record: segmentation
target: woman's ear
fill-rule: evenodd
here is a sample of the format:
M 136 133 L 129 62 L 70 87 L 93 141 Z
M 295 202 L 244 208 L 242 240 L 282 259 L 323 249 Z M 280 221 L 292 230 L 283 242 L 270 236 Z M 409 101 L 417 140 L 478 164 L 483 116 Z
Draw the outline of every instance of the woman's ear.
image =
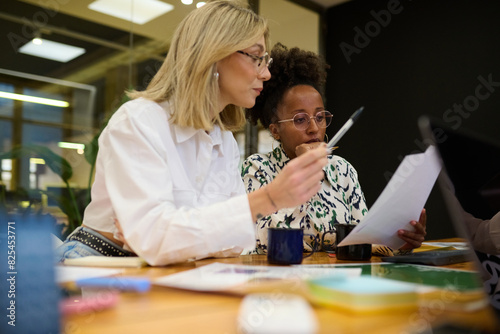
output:
M 280 140 L 279 130 L 278 129 L 278 125 L 274 123 L 273 123 L 269 125 L 269 130 L 273 138 L 278 141 Z

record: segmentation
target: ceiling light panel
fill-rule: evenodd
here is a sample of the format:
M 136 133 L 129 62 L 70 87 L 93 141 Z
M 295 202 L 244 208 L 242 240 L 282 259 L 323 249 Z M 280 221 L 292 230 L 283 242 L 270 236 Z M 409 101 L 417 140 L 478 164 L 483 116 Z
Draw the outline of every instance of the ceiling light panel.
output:
M 89 9 L 108 15 L 136 23 L 141 25 L 146 23 L 174 9 L 173 5 L 157 0 L 97 0 L 88 5 Z
M 39 39 L 40 41 L 35 42 L 31 41 L 26 44 L 19 49 L 20 54 L 21 53 L 39 57 L 61 62 L 67 62 L 85 53 L 86 51 L 85 49 L 44 39 Z

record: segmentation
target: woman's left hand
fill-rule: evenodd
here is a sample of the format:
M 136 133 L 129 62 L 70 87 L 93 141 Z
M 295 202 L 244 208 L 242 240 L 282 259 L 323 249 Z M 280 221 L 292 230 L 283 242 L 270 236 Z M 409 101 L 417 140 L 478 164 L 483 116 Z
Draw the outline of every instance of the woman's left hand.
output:
M 121 226 L 118 220 L 115 217 L 114 222 L 114 224 L 118 231 L 116 234 L 117 239 L 123 243 L 123 247 L 128 247 L 130 248 L 127 243 L 124 236 L 122 227 Z
M 422 209 L 421 214 L 418 221 L 411 221 L 410 224 L 416 229 L 412 232 L 402 229 L 397 231 L 398 237 L 407 242 L 401 247 L 400 250 L 408 250 L 420 247 L 425 239 L 426 233 L 426 222 L 427 218 L 425 209 Z

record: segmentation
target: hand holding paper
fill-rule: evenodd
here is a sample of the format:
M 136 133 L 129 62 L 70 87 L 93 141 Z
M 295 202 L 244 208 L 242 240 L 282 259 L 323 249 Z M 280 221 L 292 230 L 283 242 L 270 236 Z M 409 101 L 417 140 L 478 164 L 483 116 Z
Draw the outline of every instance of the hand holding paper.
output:
M 360 223 L 338 246 L 344 246 L 363 243 L 381 244 L 396 249 L 400 248 L 405 242 L 397 236 L 398 229 L 414 230 L 409 221 L 418 220 L 421 211 L 429 195 L 441 169 L 438 156 L 435 147 L 431 146 L 423 153 L 409 155 L 405 157 L 385 188 L 368 213 Z

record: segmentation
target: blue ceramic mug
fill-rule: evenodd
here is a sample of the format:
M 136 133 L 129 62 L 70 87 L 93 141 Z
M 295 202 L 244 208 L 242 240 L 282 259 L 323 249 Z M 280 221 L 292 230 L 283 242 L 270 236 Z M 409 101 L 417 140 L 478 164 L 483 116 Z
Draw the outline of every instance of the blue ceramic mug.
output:
M 303 250 L 304 249 L 303 242 L 304 234 L 302 229 L 298 228 L 268 228 L 268 240 L 267 259 L 270 264 L 286 265 L 295 264 L 300 264 L 304 258 L 313 255 L 315 246 L 313 247 L 313 251 L 304 255 Z

